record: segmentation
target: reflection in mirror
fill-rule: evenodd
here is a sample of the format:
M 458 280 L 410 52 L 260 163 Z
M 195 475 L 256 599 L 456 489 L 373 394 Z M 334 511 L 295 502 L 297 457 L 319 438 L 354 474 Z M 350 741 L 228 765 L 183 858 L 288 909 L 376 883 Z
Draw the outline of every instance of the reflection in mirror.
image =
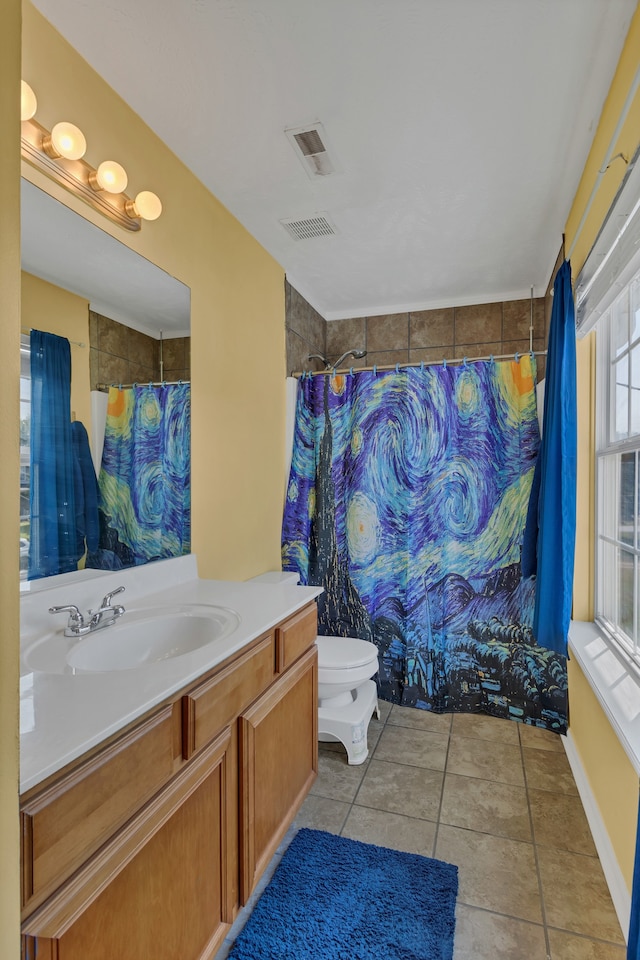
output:
M 30 406 L 29 363 L 29 329 L 38 329 L 69 339 L 72 357 L 71 420 L 83 422 L 88 432 L 96 472 L 102 466 L 102 445 L 108 404 L 111 411 L 107 428 L 107 450 L 122 429 L 123 417 L 131 416 L 136 388 L 121 392 L 117 400 L 95 391 L 98 384 L 130 384 L 137 382 L 183 380 L 181 404 L 174 404 L 168 422 L 173 422 L 179 406 L 186 407 L 184 382 L 189 380 L 190 360 L 189 337 L 190 289 L 30 183 L 23 181 L 22 194 L 23 336 L 21 354 L 21 508 L 20 557 L 21 579 L 27 576 L 30 534 L 28 509 L 30 470 L 29 440 Z M 116 567 L 189 551 L 189 522 L 178 524 L 175 513 L 164 518 L 162 477 L 176 473 L 164 463 L 153 466 L 147 453 L 145 462 L 125 485 L 112 473 L 101 481 L 111 513 L 101 516 L 101 525 L 109 528 L 110 543 L 101 545 L 87 565 Z M 182 508 L 189 502 L 189 475 L 184 473 L 184 453 L 190 453 L 188 412 L 181 420 L 179 480 L 173 485 L 180 492 Z M 158 515 L 155 533 L 121 530 L 114 514 L 129 515 L 137 510 Z M 120 507 L 113 490 L 128 488 Z M 149 387 L 143 408 L 152 420 Z M 113 545 L 114 531 L 120 546 L 109 554 L 102 553 Z M 132 536 L 152 541 L 146 544 L 128 542 Z M 164 405 L 158 400 L 156 414 Z

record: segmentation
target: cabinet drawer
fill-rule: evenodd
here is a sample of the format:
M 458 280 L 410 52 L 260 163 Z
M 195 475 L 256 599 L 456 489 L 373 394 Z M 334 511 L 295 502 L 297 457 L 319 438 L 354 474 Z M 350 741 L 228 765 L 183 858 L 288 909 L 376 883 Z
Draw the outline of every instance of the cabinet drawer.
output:
M 122 825 L 170 779 L 173 771 L 173 747 L 172 706 L 167 705 L 147 720 L 89 760 L 79 765 L 53 785 L 23 804 L 21 809 L 23 878 L 23 905 L 33 900 L 29 907 L 34 906 L 84 862 Z
M 277 671 L 281 673 L 285 670 L 307 650 L 315 641 L 317 634 L 317 610 L 315 602 L 292 617 L 283 624 L 277 628 L 277 661 Z
M 273 679 L 274 671 L 273 634 L 269 634 L 245 655 L 217 673 L 182 698 L 183 716 L 183 758 L 188 759 L 209 742 L 225 727 L 234 721 L 238 714 L 266 689 Z

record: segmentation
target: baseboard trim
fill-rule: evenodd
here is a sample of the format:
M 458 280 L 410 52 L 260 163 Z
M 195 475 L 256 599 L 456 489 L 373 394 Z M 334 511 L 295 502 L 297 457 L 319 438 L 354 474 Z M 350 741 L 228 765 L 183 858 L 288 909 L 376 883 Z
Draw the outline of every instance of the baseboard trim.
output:
M 603 820 L 570 730 L 566 737 L 562 737 L 565 750 L 577 787 L 612 899 L 625 940 L 627 940 L 631 911 L 631 896 L 619 866 Z

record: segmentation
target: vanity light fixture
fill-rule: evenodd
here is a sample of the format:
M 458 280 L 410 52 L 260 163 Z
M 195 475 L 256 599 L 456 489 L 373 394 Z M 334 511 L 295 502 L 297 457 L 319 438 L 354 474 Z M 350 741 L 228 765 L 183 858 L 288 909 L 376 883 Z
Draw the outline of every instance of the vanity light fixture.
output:
M 24 121 L 30 120 L 35 114 L 37 109 L 37 100 L 33 90 L 32 89 L 29 84 L 22 80 L 21 83 L 21 120 Z
M 127 173 L 121 165 L 114 161 L 103 161 L 97 168 L 95 175 L 90 175 L 89 181 L 94 190 L 104 190 L 109 193 L 115 194 L 122 193 L 126 188 L 128 181 Z
M 50 132 L 34 119 L 37 108 L 37 99 L 31 87 L 22 80 L 21 91 L 21 152 L 22 158 L 114 222 L 131 231 L 138 231 L 141 227 L 141 220 L 156 220 L 162 212 L 161 200 L 151 191 L 140 191 L 133 200 L 124 193 L 128 182 L 127 173 L 121 164 L 111 160 L 104 161 L 95 169 L 83 159 L 86 148 L 86 140 L 79 128 L 68 122 L 56 123 Z
M 77 160 L 83 157 L 86 151 L 86 140 L 81 130 L 76 126 L 68 122 L 59 122 L 54 125 L 50 134 L 42 137 L 42 148 L 50 159 L 57 159 L 61 157 L 71 160 Z

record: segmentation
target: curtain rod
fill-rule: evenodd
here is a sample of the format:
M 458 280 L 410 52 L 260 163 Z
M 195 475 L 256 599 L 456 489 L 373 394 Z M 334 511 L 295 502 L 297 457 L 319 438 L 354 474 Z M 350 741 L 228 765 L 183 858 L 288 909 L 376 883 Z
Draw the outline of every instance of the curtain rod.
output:
M 190 380 L 183 380 L 167 381 L 168 380 L 157 381 L 139 381 L 127 384 L 117 383 L 105 384 L 107 383 L 97 383 L 95 389 L 99 391 L 106 391 L 113 387 L 120 389 L 142 388 L 151 386 L 156 387 L 160 387 L 172 385 L 190 385 Z
M 547 356 L 547 351 L 524 351 L 513 354 L 455 358 L 432 361 L 412 362 L 361 367 L 345 367 L 338 370 L 306 371 L 291 372 L 290 377 L 298 378 L 304 376 L 316 376 L 328 374 L 332 376 L 336 373 L 343 373 L 375 371 L 398 371 L 406 368 L 447 365 L 462 365 L 484 361 L 518 360 L 523 356 Z
M 69 338 L 69 343 L 77 346 L 81 348 L 86 348 L 86 343 L 70 339 Z M 21 335 L 29 336 L 31 329 L 21 328 Z

